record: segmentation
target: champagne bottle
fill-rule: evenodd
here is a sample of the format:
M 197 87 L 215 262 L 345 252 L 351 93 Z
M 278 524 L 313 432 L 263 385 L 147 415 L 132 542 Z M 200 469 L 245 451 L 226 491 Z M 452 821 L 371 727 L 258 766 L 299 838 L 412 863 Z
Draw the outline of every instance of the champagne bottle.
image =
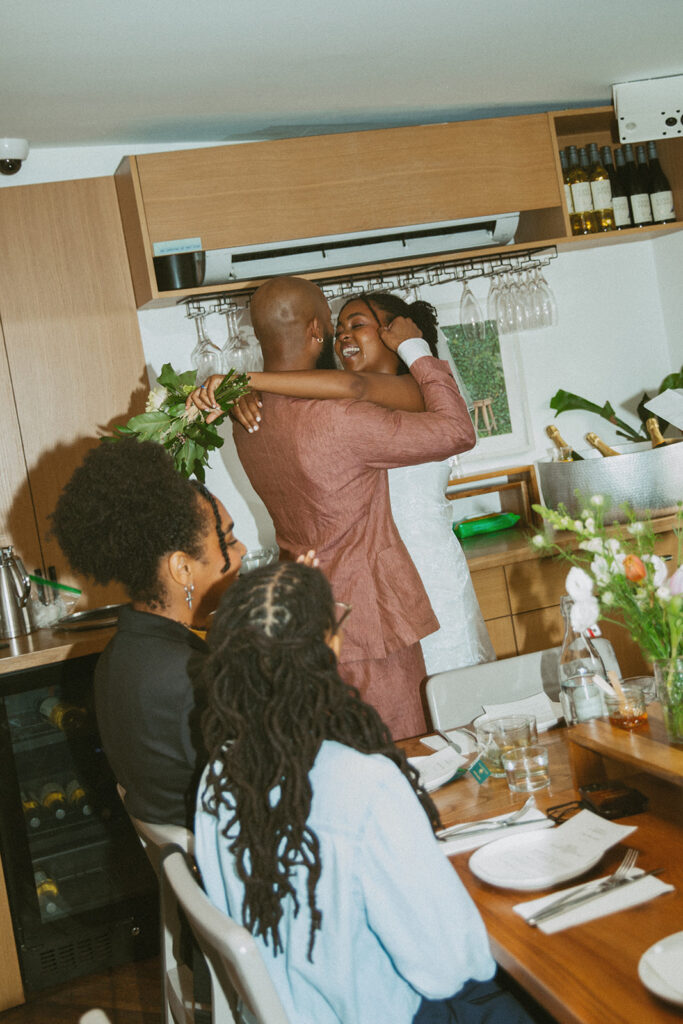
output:
M 546 432 L 548 436 L 553 442 L 559 451 L 569 453 L 569 459 L 562 459 L 559 461 L 582 461 L 583 457 L 570 447 L 559 432 L 558 428 L 553 424 L 546 426 Z
M 66 912 L 66 907 L 62 898 L 56 881 L 43 870 L 39 870 L 34 873 L 34 879 L 39 906 L 43 917 L 55 917 Z
M 30 793 L 26 793 L 22 791 L 21 796 L 22 808 L 27 828 L 31 833 L 40 828 L 42 821 L 42 817 L 41 808 L 38 800 L 34 794 Z
M 593 431 L 585 435 L 586 441 L 600 453 L 604 457 L 619 456 L 621 453 L 612 448 L 608 445 L 596 434 Z
M 51 724 L 67 733 L 79 731 L 85 724 L 87 717 L 86 709 L 69 703 L 55 696 L 50 696 L 43 699 L 39 704 L 39 713 L 51 722 Z
M 652 213 L 650 204 L 648 183 L 643 179 L 635 162 L 631 144 L 626 143 L 624 147 L 624 154 L 632 221 L 634 226 L 639 227 L 652 223 Z
M 569 172 L 569 166 L 568 157 L 566 152 L 564 149 L 560 151 L 560 160 L 563 178 L 565 198 L 565 202 L 567 210 L 570 215 L 574 213 L 574 207 L 572 199 L 571 188 L 568 178 Z
M 62 787 L 57 783 L 50 781 L 42 786 L 39 795 L 40 804 L 44 809 L 47 814 L 58 821 L 63 820 L 66 815 L 67 808 L 66 795 Z
M 658 419 L 654 415 L 645 421 L 645 426 L 651 440 L 653 449 L 667 446 L 676 442 L 680 439 L 675 438 L 665 439 L 661 433 Z
M 579 156 L 577 147 L 569 146 L 569 166 L 568 179 L 570 186 L 574 213 L 569 215 L 573 235 L 593 233 L 597 231 L 596 220 L 592 208 L 592 198 L 588 176 L 579 164 Z
M 614 225 L 617 230 L 630 226 L 631 220 L 628 196 L 622 180 L 615 167 L 612 158 L 612 154 L 609 146 L 604 146 L 601 151 L 602 161 L 610 177 L 612 196 L 612 206 L 614 217 Z
M 610 231 L 614 229 L 615 221 L 612 203 L 612 197 L 611 184 L 608 172 L 600 159 L 597 143 L 590 143 L 588 151 L 588 158 L 590 166 L 589 177 L 591 189 L 593 206 L 596 216 L 599 231 Z
M 667 223 L 675 220 L 675 212 L 673 200 L 673 196 L 669 182 L 661 167 L 657 153 L 656 144 L 653 140 L 647 143 L 649 161 L 650 189 L 650 198 L 654 223 Z
M 85 817 L 89 817 L 93 812 L 92 806 L 89 802 L 87 796 L 83 787 L 79 780 L 74 778 L 66 785 L 66 800 L 69 809 Z

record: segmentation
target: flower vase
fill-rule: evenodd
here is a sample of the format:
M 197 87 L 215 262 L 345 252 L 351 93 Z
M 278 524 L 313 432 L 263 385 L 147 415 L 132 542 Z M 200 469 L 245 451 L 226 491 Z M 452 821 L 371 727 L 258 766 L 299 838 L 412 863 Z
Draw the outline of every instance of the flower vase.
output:
M 683 744 L 683 657 L 655 660 L 654 666 L 657 694 L 662 706 L 663 716 L 670 742 Z

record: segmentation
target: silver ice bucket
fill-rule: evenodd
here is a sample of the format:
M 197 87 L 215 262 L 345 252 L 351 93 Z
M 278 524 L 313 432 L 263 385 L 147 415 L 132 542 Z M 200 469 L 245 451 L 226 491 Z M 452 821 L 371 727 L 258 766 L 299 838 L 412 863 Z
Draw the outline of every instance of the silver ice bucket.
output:
M 588 498 L 594 494 L 603 494 L 611 499 L 608 521 L 626 522 L 627 517 L 621 505 L 627 501 L 639 519 L 650 513 L 659 516 L 674 513 L 678 503 L 683 501 L 683 442 L 656 449 L 645 443 L 618 446 L 622 453 L 619 457 L 604 457 L 589 453 L 583 461 L 555 462 L 546 459 L 537 461 L 538 476 L 544 504 L 552 509 L 562 502 L 572 516 L 578 514 Z

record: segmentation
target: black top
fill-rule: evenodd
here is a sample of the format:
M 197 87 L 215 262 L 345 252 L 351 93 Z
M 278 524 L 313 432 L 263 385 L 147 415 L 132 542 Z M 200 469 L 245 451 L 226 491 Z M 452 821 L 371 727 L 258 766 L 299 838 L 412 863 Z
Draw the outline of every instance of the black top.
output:
M 209 649 L 204 641 L 181 624 L 164 617 L 134 610 L 127 605 L 120 612 L 117 632 L 100 656 L 95 671 L 95 707 L 103 748 L 116 780 L 127 790 L 126 805 L 132 815 L 148 822 L 193 826 L 196 787 L 206 758 L 198 727 L 202 702 L 191 680 Z

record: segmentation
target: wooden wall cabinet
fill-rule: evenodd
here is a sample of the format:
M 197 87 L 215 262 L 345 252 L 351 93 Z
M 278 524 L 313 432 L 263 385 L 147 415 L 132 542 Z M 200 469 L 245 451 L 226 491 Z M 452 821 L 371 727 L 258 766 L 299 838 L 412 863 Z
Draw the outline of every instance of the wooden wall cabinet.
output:
M 0 470 L 0 534 L 16 547 L 30 573 L 37 567 L 55 566 L 60 581 L 86 588 L 79 609 L 123 600 L 122 592 L 116 587 L 89 586 L 72 575 L 56 542 L 50 536 L 50 515 L 65 482 L 99 435 L 143 409 L 148 383 L 114 182 L 111 177 L 8 188 L 0 191 L 0 241 L 4 255 L 0 285 L 0 313 L 2 329 L 0 352 Z
M 620 242 L 681 228 L 681 223 L 573 238 L 566 209 L 558 150 L 569 144 L 615 144 L 619 140 L 612 106 L 502 118 L 348 133 L 125 157 L 115 175 L 138 308 L 165 305 L 200 294 L 254 290 L 258 280 L 163 292 L 157 288 L 152 259 L 154 243 L 198 237 L 205 250 L 478 217 L 520 211 L 516 243 L 503 251 L 552 244 L 575 247 Z M 677 209 L 683 212 L 683 140 L 673 139 L 658 143 L 662 165 L 672 184 Z M 410 266 L 500 252 L 498 248 L 411 260 Z M 348 270 L 302 275 L 319 280 L 348 276 Z M 408 266 L 397 262 L 382 265 L 384 270 Z

